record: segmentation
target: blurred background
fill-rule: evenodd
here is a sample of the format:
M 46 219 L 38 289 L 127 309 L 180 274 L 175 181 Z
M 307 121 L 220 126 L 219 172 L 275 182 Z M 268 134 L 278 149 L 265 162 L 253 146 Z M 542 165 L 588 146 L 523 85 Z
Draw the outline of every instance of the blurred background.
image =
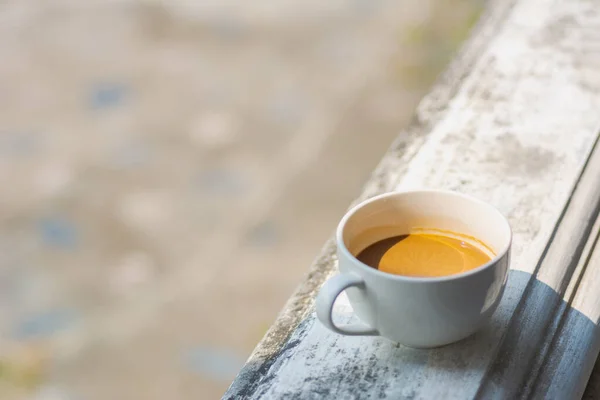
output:
M 406 125 L 416 105 L 465 38 L 484 6 L 483 0 L 337 0 L 329 1 L 155 0 L 0 0 L 0 297 L 0 398 L 9 400 L 208 399 L 220 397 L 308 269 L 309 265 L 396 135 Z

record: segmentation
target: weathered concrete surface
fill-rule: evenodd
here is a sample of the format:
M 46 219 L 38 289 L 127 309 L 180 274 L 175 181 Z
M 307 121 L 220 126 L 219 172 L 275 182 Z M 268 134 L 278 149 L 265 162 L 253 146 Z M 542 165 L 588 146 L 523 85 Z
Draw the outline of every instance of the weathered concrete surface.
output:
M 594 49 L 600 41 L 600 14 L 589 2 L 525 0 L 514 3 L 495 2 L 482 26 L 448 74 L 418 108 L 415 123 L 403 133 L 381 164 L 362 197 L 388 190 L 424 187 L 450 189 L 469 193 L 495 204 L 508 216 L 514 231 L 514 245 L 511 284 L 491 327 L 491 331 L 452 348 L 422 354 L 402 347 L 393 351 L 378 339 L 340 337 L 313 323 L 312 302 L 315 292 L 326 277 L 335 272 L 334 247 L 329 244 L 296 295 L 292 299 L 227 393 L 232 398 L 277 398 L 282 395 L 310 398 L 326 393 L 337 397 L 374 398 L 391 395 L 409 398 L 431 398 L 431 394 L 466 398 L 475 396 L 517 305 L 535 273 L 557 223 L 578 224 L 578 220 L 562 220 L 563 212 L 598 134 L 600 118 L 595 111 L 600 105 L 600 59 Z M 542 269 L 540 287 L 560 303 L 570 280 L 576 287 L 580 275 L 573 275 L 573 263 Z M 582 247 L 597 212 L 598 197 L 594 196 L 580 215 L 586 216 Z M 590 371 L 584 368 L 576 375 L 559 375 L 581 390 Z M 579 332 L 595 332 L 596 321 L 588 311 L 573 309 L 581 316 L 573 319 L 574 327 L 582 317 L 590 327 Z M 323 378 L 344 371 L 357 365 L 354 383 Z M 342 319 L 350 318 L 349 308 L 341 303 L 339 312 Z M 584 340 L 592 353 L 596 350 L 595 340 Z M 562 321 L 562 313 L 556 313 L 551 325 Z M 481 359 L 481 346 L 492 351 Z M 592 177 L 598 173 L 597 167 L 592 167 Z M 553 336 L 544 336 L 542 346 Z

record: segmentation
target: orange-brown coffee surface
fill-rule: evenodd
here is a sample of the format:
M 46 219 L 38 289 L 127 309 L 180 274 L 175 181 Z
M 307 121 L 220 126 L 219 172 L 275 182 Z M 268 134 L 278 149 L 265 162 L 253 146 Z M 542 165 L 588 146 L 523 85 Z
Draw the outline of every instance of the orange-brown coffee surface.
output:
M 489 262 L 492 258 L 477 247 L 457 238 L 435 234 L 411 234 L 388 238 L 377 242 L 369 246 L 359 253 L 357 258 L 362 262 L 381 271 L 393 274 L 415 277 L 436 277 L 457 274 L 470 270 Z

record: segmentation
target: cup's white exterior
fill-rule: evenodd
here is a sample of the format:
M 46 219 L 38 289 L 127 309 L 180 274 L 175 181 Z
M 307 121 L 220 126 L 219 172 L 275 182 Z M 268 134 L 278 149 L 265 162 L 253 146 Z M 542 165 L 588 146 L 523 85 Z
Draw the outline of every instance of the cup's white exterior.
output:
M 322 288 L 317 299 L 317 316 L 327 327 L 341 334 L 360 335 L 379 335 L 411 347 L 436 347 L 457 341 L 471 335 L 487 321 L 498 305 L 506 283 L 510 256 L 511 232 L 508 222 L 494 207 L 481 201 L 458 193 L 439 191 L 416 191 L 388 193 L 368 200 L 350 210 L 342 220 L 337 231 L 338 254 L 340 275 L 330 279 Z M 406 234 L 416 228 L 434 228 L 452 231 L 477 238 L 489 246 L 496 255 L 489 263 L 461 274 L 432 278 L 417 278 L 388 274 L 367 266 L 353 256 L 378 240 L 395 235 Z M 356 315 L 367 325 L 338 327 L 333 323 L 331 313 L 336 297 L 345 290 Z

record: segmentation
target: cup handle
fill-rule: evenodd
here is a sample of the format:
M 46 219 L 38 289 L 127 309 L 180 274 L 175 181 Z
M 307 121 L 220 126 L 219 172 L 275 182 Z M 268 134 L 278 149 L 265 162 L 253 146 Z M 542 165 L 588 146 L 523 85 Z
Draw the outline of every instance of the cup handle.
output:
M 375 336 L 380 334 L 377 330 L 362 323 L 349 324 L 337 327 L 334 323 L 332 317 L 332 312 L 334 304 L 338 296 L 345 290 L 350 287 L 364 287 L 364 280 L 358 275 L 347 273 L 342 273 L 327 280 L 320 290 L 316 300 L 316 311 L 318 319 L 329 329 L 339 334 L 353 336 Z

